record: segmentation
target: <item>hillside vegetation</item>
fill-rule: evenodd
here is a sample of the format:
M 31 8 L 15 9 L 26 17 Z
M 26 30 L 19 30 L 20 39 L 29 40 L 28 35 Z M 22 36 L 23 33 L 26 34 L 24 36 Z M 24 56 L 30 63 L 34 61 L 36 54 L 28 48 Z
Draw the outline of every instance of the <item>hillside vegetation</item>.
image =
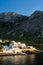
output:
M 30 41 L 34 43 L 43 43 L 43 12 L 41 11 L 35 11 L 32 15 L 28 16 L 21 15 L 14 12 L 10 12 L 0 13 L 0 38 L 3 39 L 16 40 L 17 41 L 26 42 L 26 43 Z

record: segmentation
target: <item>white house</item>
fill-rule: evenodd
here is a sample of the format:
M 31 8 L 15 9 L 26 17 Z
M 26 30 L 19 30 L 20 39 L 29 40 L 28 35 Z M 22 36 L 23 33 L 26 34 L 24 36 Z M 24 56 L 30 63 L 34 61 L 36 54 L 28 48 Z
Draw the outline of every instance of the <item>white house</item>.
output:
M 24 43 L 22 43 L 21 46 L 21 48 L 26 48 L 26 44 Z
M 26 48 L 26 44 L 24 43 L 18 42 L 18 47 L 22 48 Z
M 18 46 L 17 42 L 13 41 L 11 41 L 12 46 L 16 48 L 17 46 L 18 48 Z

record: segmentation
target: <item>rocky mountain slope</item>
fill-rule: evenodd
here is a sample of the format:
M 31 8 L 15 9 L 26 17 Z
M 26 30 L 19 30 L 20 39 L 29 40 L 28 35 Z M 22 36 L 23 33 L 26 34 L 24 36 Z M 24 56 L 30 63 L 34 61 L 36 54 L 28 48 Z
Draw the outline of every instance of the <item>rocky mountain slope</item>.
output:
M 11 39 L 16 39 L 19 40 L 17 39 L 23 40 L 21 39 L 26 40 L 30 40 L 36 42 L 43 42 L 43 11 L 36 11 L 30 16 L 26 16 L 18 14 L 14 12 L 10 12 L 0 13 L 0 38 Z

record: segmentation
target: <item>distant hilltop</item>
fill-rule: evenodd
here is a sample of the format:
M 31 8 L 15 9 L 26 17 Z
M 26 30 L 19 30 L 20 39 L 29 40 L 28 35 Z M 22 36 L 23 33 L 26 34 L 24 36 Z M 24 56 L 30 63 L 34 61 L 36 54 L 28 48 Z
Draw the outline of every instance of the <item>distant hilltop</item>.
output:
M 33 41 L 39 43 L 43 42 L 43 11 L 35 11 L 35 12 L 30 15 L 31 16 L 26 16 L 18 14 L 14 12 L 10 12 L 0 13 L 0 38 L 9 39 L 23 40 Z

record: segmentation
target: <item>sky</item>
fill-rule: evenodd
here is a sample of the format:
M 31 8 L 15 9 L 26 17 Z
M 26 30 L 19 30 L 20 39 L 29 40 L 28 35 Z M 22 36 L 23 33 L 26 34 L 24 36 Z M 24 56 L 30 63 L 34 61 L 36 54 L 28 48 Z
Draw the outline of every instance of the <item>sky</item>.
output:
M 43 11 L 43 0 L 0 0 L 0 13 L 5 12 L 15 12 L 19 14 L 22 14 L 27 16 L 31 15 L 34 11 L 38 10 Z

